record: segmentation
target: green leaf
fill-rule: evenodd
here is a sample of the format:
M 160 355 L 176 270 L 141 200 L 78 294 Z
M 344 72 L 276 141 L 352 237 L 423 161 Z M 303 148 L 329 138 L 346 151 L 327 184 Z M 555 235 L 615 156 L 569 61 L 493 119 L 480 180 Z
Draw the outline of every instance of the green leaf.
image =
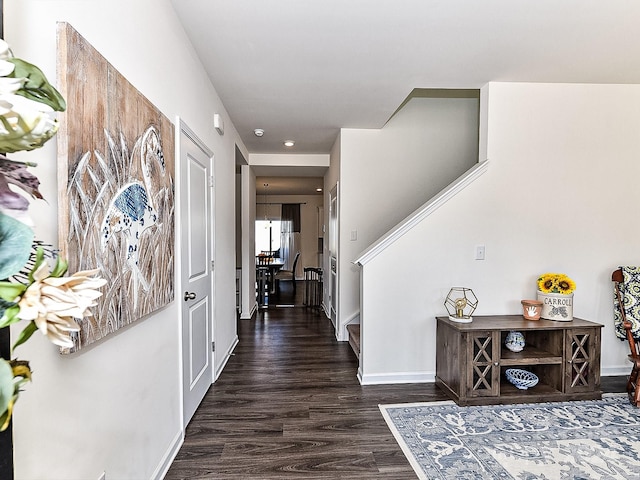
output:
M 55 277 L 57 278 L 63 276 L 66 272 L 68 268 L 68 263 L 59 256 L 58 256 L 56 260 L 56 264 L 53 270 L 50 275 L 51 277 Z
M 48 105 L 56 111 L 64 111 L 66 108 L 66 102 L 62 96 L 47 80 L 43 72 L 36 66 L 18 58 L 10 58 L 6 60 L 16 65 L 14 71 L 7 77 L 14 78 L 26 78 L 27 80 L 21 89 L 15 93 L 32 100 Z
M 31 321 L 23 330 L 18 337 L 12 349 L 18 348 L 17 347 L 27 341 L 38 329 L 35 322 Z
M 2 281 L 0 284 L 0 298 L 10 302 L 13 302 L 18 296 L 22 295 L 27 288 L 27 286 L 23 284 L 14 282 Z
M 22 386 L 31 380 L 31 370 L 28 361 L 15 360 L 8 362 L 0 357 L 0 431 L 5 431 L 8 427 L 12 416 L 13 406 L 17 400 Z
M 1 318 L 0 319 L 0 328 L 4 328 L 12 324 L 16 323 L 20 321 L 18 314 L 21 308 L 17 304 L 13 303 L 10 307 L 6 308 L 5 309 Z M 6 302 L 7 303 L 11 303 L 13 302 Z M 4 300 L 1 302 L 5 302 Z
M 34 235 L 32 229 L 23 223 L 7 215 L 0 213 L 0 279 L 5 279 L 19 272 L 29 259 L 33 239 Z
M 14 391 L 19 389 L 23 385 L 31 380 L 31 374 L 32 374 L 29 363 L 28 361 L 14 359 L 10 363 L 14 377 Z
M 40 266 L 44 261 L 44 251 L 42 247 L 37 247 L 36 252 L 34 263 L 33 267 L 29 273 L 28 278 L 29 284 L 33 283 L 34 279 L 33 275 L 35 272 Z
M 7 423 L 8 417 L 13 400 L 15 388 L 14 389 L 13 371 L 9 362 L 1 358 L 0 359 L 0 425 Z
M 11 412 L 12 408 L 11 409 L 7 409 L 1 416 L 0 414 L 0 432 L 4 431 L 8 428 L 11 416 Z

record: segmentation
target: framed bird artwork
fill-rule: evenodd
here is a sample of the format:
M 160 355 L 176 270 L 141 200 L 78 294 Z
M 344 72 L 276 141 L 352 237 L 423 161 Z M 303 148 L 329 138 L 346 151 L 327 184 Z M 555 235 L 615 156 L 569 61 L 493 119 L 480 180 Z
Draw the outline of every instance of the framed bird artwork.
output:
M 68 23 L 60 22 L 58 26 L 58 83 L 63 96 L 67 99 L 67 111 L 61 116 L 58 138 L 58 172 L 60 220 L 59 243 L 63 255 L 69 260 L 69 272 L 97 268 L 108 282 L 91 316 L 83 318 L 73 348 L 63 351 L 69 354 L 163 307 L 174 300 L 174 126 L 156 107 L 137 90 Z

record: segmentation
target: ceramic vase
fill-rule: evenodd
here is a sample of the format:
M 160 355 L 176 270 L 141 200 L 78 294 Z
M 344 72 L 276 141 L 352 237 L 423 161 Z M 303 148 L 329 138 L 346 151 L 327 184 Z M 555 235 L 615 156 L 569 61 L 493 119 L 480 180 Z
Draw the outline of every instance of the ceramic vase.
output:
M 573 321 L 573 293 L 568 295 L 556 293 L 544 293 L 538 290 L 537 299 L 543 303 L 542 307 L 541 318 L 556 321 Z
M 542 312 L 542 301 L 534 300 L 520 300 L 523 308 L 523 315 L 526 320 L 530 320 L 534 321 L 539 320 Z
M 505 347 L 513 352 L 519 352 L 523 350 L 525 345 L 525 340 L 524 336 L 521 332 L 517 331 L 509 331 L 505 339 Z

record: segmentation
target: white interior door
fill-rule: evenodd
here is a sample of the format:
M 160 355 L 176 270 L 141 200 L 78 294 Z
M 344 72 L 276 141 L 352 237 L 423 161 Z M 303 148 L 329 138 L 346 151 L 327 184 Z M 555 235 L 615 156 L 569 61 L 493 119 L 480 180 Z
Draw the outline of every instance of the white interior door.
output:
M 178 298 L 181 303 L 183 382 L 183 411 L 184 426 L 188 424 L 211 384 L 213 367 L 212 348 L 213 337 L 212 270 L 212 237 L 213 225 L 212 204 L 213 186 L 212 167 L 213 155 L 181 121 L 180 126 L 180 163 L 181 221 L 180 225 L 181 247 L 181 283 L 183 290 Z
M 330 316 L 333 326 L 337 329 L 338 284 L 337 267 L 338 245 L 338 184 L 330 190 L 329 232 L 329 258 L 330 274 L 329 278 L 330 284 Z

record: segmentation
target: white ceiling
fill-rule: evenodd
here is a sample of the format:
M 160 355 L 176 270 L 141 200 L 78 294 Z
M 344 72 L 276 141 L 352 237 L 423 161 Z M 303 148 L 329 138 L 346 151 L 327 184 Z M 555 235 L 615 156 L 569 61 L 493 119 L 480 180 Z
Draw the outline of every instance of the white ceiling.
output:
M 640 83 L 640 1 L 631 0 L 172 0 L 175 10 L 250 153 L 328 153 L 341 127 L 380 128 L 414 88 L 478 88 L 490 81 L 602 83 Z M 296 146 L 287 150 L 281 143 L 286 139 L 295 139 Z M 253 135 L 255 127 L 266 131 L 261 139 Z

